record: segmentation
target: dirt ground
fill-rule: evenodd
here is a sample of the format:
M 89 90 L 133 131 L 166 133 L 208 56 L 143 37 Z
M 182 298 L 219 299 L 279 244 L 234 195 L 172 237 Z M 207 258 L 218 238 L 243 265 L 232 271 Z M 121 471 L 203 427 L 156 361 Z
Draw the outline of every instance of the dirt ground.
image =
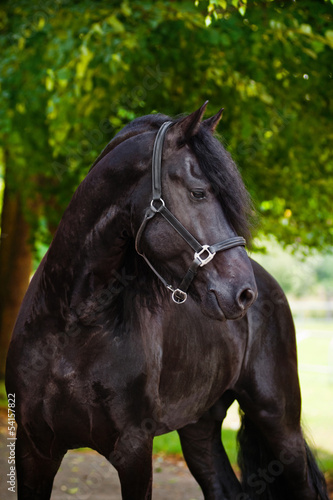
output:
M 120 500 L 121 496 L 118 476 L 114 468 L 107 462 L 105 458 L 92 451 L 70 451 L 65 457 L 55 479 L 51 500 Z M 153 489 L 153 500 L 203 500 L 203 493 L 189 472 L 184 461 L 178 457 L 170 457 L 155 456 L 153 463 L 154 472 Z M 8 491 L 7 477 L 9 473 L 8 456 L 8 439 L 6 417 L 4 413 L 0 411 L 0 500 L 16 500 L 16 494 Z M 331 499 L 333 500 L 333 482 L 330 486 Z

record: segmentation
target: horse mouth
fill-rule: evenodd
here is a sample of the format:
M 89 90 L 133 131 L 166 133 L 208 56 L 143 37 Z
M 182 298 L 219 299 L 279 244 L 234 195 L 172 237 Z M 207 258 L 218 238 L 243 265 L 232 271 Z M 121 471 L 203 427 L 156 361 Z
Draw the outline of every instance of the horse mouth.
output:
M 227 319 L 224 313 L 222 308 L 219 303 L 218 299 L 214 291 L 209 291 L 206 295 L 206 296 L 201 305 L 201 307 L 203 314 L 209 317 L 209 318 L 221 321 L 226 321 Z
M 242 318 L 246 315 L 248 307 L 242 308 L 238 307 L 236 304 L 232 306 L 226 306 L 223 302 L 223 298 L 215 289 L 210 289 L 207 294 L 202 304 L 202 312 L 207 316 L 213 319 L 221 321 L 233 320 L 237 320 Z

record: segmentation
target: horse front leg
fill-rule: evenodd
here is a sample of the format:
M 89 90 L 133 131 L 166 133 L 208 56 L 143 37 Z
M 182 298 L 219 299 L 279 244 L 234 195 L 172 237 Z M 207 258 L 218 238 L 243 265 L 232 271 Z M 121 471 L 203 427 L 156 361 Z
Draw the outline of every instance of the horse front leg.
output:
M 17 431 L 16 450 L 17 493 L 18 500 L 49 500 L 51 495 L 54 478 L 58 470 L 65 452 L 59 452 L 51 458 L 45 457 L 39 455 L 26 434 L 19 426 Z
M 122 500 L 150 500 L 152 497 L 152 454 L 153 436 L 142 433 L 142 429 L 134 429 L 130 432 L 128 431 L 119 437 L 112 451 L 107 457 L 110 462 L 117 470 L 121 484 Z
M 219 402 L 196 423 L 186 426 L 178 431 L 180 438 L 184 457 L 190 470 L 202 489 L 205 500 L 233 500 L 240 497 L 242 491 L 241 486 L 232 468 L 221 439 L 221 426 L 227 410 L 234 398 L 227 394 Z

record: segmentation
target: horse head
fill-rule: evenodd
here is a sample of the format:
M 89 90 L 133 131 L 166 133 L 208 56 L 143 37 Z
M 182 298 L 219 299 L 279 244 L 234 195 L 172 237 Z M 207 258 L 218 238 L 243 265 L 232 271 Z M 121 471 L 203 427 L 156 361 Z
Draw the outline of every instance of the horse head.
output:
M 222 110 L 210 119 L 202 121 L 207 102 L 201 108 L 184 118 L 164 124 L 163 141 L 156 139 L 153 153 L 152 168 L 142 180 L 140 195 L 136 200 L 133 222 L 137 250 L 167 287 L 173 291 L 174 302 L 184 302 L 186 295 L 176 283 L 186 283 L 193 298 L 200 302 L 202 313 L 214 319 L 236 319 L 243 316 L 257 297 L 257 289 L 251 264 L 243 245 L 246 241 L 236 236 L 248 236 L 247 220 L 249 207 L 248 196 L 234 163 L 219 141 L 212 136 L 222 115 Z

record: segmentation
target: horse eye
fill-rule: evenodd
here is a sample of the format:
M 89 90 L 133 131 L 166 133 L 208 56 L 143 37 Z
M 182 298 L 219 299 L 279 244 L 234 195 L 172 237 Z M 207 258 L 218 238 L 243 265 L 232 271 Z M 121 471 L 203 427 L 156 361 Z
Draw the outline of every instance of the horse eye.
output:
M 195 191 L 191 191 L 191 197 L 196 200 L 201 200 L 205 198 L 206 196 L 205 192 L 204 191 L 194 190 Z

